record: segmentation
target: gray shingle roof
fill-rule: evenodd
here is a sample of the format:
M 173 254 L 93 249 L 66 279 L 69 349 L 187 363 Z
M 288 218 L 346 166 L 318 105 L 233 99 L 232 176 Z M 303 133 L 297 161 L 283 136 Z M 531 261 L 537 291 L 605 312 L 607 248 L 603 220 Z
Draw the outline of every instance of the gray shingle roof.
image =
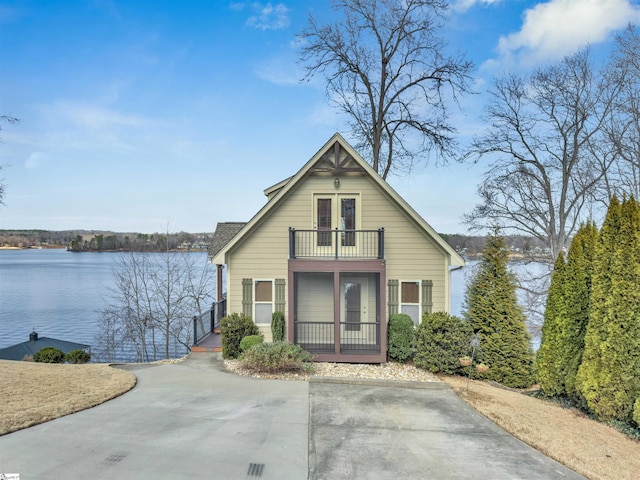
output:
M 213 258 L 225 246 L 229 243 L 246 224 L 246 222 L 219 222 L 214 233 L 211 245 L 209 248 L 209 258 Z
M 7 360 L 14 360 L 21 361 L 27 356 L 31 356 L 43 348 L 48 347 L 52 347 L 60 349 L 65 354 L 75 350 L 85 350 L 90 348 L 90 345 L 88 345 L 72 342 L 45 337 L 38 337 L 37 340 L 23 342 L 0 350 L 0 359 Z

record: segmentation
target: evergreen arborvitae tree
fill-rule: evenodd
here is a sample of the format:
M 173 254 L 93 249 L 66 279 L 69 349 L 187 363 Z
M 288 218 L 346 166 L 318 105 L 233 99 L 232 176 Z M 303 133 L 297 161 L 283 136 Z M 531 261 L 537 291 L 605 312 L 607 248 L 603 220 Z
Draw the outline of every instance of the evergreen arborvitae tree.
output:
M 565 281 L 565 264 L 564 255 L 561 251 L 556 260 L 547 297 L 542 333 L 541 344 L 536 356 L 537 381 L 545 394 L 552 396 L 558 396 L 565 393 L 564 382 L 564 369 L 561 360 L 563 346 L 562 343 L 563 339 L 562 326 L 563 320 L 566 316 L 566 305 L 564 297 Z
M 568 252 L 564 275 L 564 316 L 562 317 L 560 330 L 561 334 L 559 357 L 564 373 L 564 393 L 576 401 L 580 401 L 581 397 L 576 387 L 576 376 L 583 357 L 585 336 L 590 314 L 590 301 L 595 250 L 598 239 L 598 229 L 592 221 L 582 225 L 574 237 Z
M 534 361 L 529 338 L 525 325 L 525 318 L 522 308 L 517 304 L 515 276 L 507 270 L 508 252 L 503 237 L 493 235 L 488 237 L 483 253 L 483 259 L 475 276 L 468 288 L 465 299 L 466 311 L 465 315 L 472 324 L 474 329 L 480 336 L 480 345 L 484 360 L 491 368 L 482 376 L 511 387 L 524 387 L 533 384 L 533 365 Z
M 625 200 L 622 205 L 613 197 L 600 236 L 596 250 L 591 299 L 591 312 L 586 334 L 583 360 L 578 372 L 577 386 L 592 411 L 601 418 L 616 419 L 631 422 L 634 403 L 640 396 L 640 302 L 640 207 L 634 199 Z

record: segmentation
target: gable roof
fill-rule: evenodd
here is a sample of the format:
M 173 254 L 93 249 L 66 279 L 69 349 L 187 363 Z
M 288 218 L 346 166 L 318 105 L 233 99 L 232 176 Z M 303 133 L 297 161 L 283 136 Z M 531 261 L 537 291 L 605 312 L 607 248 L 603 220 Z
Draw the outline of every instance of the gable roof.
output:
M 339 133 L 335 133 L 315 155 L 293 176 L 280 182 L 264 191 L 269 200 L 252 219 L 243 226 L 239 232 L 214 254 L 210 256 L 212 263 L 225 264 L 225 254 L 242 240 L 284 197 L 305 177 L 313 171 L 331 171 L 336 175 L 342 172 L 360 171 L 370 178 L 396 203 L 405 210 L 423 232 L 429 237 L 450 257 L 452 266 L 464 266 L 464 261 L 460 255 L 440 237 L 438 233 L 396 192 L 351 146 Z M 339 153 L 340 147 L 348 155 L 339 162 Z M 332 157 L 331 152 L 336 152 Z

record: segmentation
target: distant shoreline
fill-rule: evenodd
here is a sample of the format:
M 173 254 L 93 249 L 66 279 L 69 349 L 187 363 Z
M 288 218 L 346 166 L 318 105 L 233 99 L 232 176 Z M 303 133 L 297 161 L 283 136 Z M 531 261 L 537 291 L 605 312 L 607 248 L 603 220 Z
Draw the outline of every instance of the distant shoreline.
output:
M 56 245 L 50 245 L 48 246 L 29 246 L 25 247 L 7 246 L 0 246 L 0 250 L 21 250 L 42 249 L 65 249 L 68 247 Z

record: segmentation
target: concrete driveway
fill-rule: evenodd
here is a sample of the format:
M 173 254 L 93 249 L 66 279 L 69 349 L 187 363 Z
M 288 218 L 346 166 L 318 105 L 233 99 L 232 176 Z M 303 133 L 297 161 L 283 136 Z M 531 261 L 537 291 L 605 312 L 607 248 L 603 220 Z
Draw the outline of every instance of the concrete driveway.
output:
M 138 379 L 138 385 L 129 393 L 97 407 L 24 430 L 0 437 L 0 473 L 19 473 L 21 480 L 38 479 L 120 478 L 125 479 L 367 479 L 401 478 L 406 479 L 510 479 L 514 478 L 576 479 L 581 477 L 507 434 L 466 405 L 446 386 L 440 385 L 427 389 L 407 388 L 407 384 L 298 382 L 250 379 L 226 373 L 220 360 L 210 354 L 194 354 L 182 364 L 130 367 Z

